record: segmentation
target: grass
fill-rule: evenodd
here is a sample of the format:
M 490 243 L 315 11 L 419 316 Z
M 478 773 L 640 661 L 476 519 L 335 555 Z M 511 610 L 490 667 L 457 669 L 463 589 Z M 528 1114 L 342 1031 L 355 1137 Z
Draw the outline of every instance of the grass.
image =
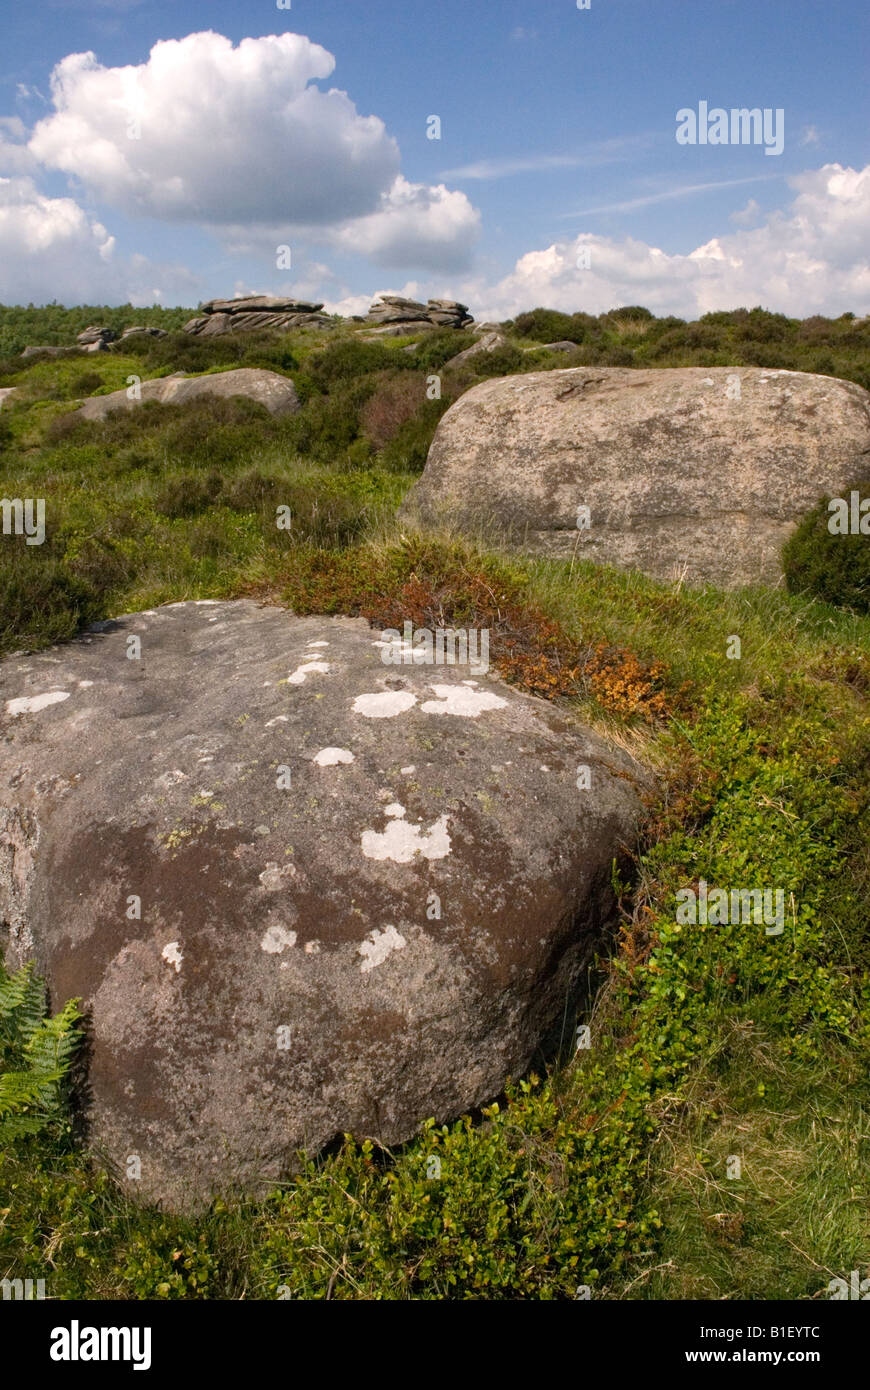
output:
M 570 1299 L 586 1284 L 597 1299 L 823 1298 L 830 1278 L 870 1266 L 868 1115 L 870 1111 L 870 792 L 870 618 L 780 590 L 689 589 L 582 563 L 498 556 L 451 536 L 403 536 L 392 519 L 437 420 L 406 412 L 413 381 L 443 367 L 432 338 L 414 353 L 357 343 L 349 331 L 328 346 L 294 335 L 271 346 L 295 361 L 304 414 L 282 423 L 239 401 L 199 409 L 155 407 L 86 429 L 65 422 L 77 374 L 97 370 L 108 390 L 143 357 L 38 363 L 18 375 L 25 399 L 0 415 L 7 428 L 3 495 L 47 497 L 50 536 L 42 548 L 0 538 L 1 643 L 6 652 L 68 636 L 82 621 L 183 598 L 260 594 L 303 611 L 362 613 L 379 625 L 442 620 L 492 627 L 492 655 L 503 675 L 625 743 L 657 768 L 661 781 L 631 884 L 620 885 L 621 926 L 611 959 L 599 961 L 586 1013 L 593 1045 L 515 1082 L 483 1115 L 424 1131 L 394 1154 L 352 1139 L 316 1158 L 264 1202 L 219 1202 L 197 1221 L 135 1207 L 77 1145 L 68 1114 L 0 1150 L 0 1275 L 46 1278 L 52 1298 Z M 776 938 L 751 925 L 680 927 L 675 917 L 676 892 L 701 880 L 730 887 L 784 887 L 788 906 L 785 932 Z M 660 320 L 601 321 L 602 332 L 656 343 Z M 820 326 L 790 328 L 768 350 L 802 350 Z M 717 325 L 723 333 L 771 328 L 752 317 Z M 839 343 L 857 331 L 846 318 L 824 331 Z M 279 504 L 291 507 L 292 530 L 274 525 Z M 740 660 L 727 657 L 731 636 L 741 636 Z M 148 371 L 172 369 L 156 352 Z M 418 436 L 396 447 L 410 423 Z

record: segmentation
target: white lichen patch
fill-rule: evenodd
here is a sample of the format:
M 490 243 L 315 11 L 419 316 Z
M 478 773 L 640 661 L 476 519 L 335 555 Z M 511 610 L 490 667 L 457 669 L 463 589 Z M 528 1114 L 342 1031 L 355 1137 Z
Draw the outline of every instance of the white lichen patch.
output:
M 36 696 L 15 698 L 7 701 L 5 707 L 7 713 L 14 716 L 38 712 L 45 708 L 62 702 L 70 698 L 69 692 L 55 690 Z
M 321 640 L 317 641 L 314 641 L 307 644 L 309 648 L 313 649 L 316 648 L 324 648 L 328 646 L 329 642 L 325 640 Z
M 404 690 L 388 690 L 379 692 L 362 694 L 355 699 L 352 707 L 354 712 L 369 718 L 394 718 L 412 708 L 417 702 L 417 697 L 412 692 Z
M 364 856 L 376 860 L 391 860 L 397 863 L 409 863 L 417 853 L 427 860 L 445 858 L 451 851 L 451 841 L 447 828 L 448 818 L 445 813 L 427 830 L 421 825 L 414 825 L 402 818 L 392 819 L 383 833 L 365 829 L 361 838 L 361 846 Z
M 162 957 L 170 966 L 174 968 L 176 973 L 180 973 L 182 963 L 184 958 L 178 941 L 174 941 L 169 943 L 163 948 Z
M 78 688 L 83 689 L 89 688 L 93 686 L 94 682 L 89 680 L 82 680 L 78 682 Z
M 295 946 L 297 935 L 295 931 L 289 930 L 279 925 L 273 925 L 268 928 L 261 942 L 261 948 L 265 953 L 274 954 L 281 954 L 286 948 Z
M 354 762 L 354 754 L 348 750 L 336 747 L 327 747 L 320 750 L 315 756 L 313 760 L 316 765 L 322 767 L 329 767 L 341 764 L 350 764 Z
M 409 776 L 414 774 L 417 768 L 413 765 L 409 765 L 400 769 L 400 774 L 405 776 Z
M 392 925 L 388 925 L 381 931 L 375 929 L 369 933 L 367 938 L 358 948 L 358 952 L 363 958 L 360 968 L 361 973 L 366 973 L 381 964 L 395 951 L 406 948 L 407 941 Z
M 163 788 L 168 788 L 181 782 L 187 780 L 187 774 L 177 768 L 166 772 L 156 779 L 156 786 Z
M 314 660 L 302 663 L 287 679 L 289 684 L 294 685 L 300 685 L 304 683 L 308 675 L 317 673 L 322 674 L 328 673 L 330 669 L 328 663 Z
M 296 876 L 296 867 L 291 864 L 280 866 L 273 862 L 268 862 L 264 871 L 259 876 L 259 881 L 268 892 L 276 891 L 285 885 L 286 881 Z
M 265 726 L 267 728 L 272 727 L 281 722 L 288 722 L 288 716 L 284 715 L 279 715 L 267 722 Z
M 405 809 L 400 803 L 393 802 L 385 807 L 384 810 L 385 815 L 392 817 L 402 817 L 406 814 Z
M 425 701 L 421 706 L 422 712 L 434 714 L 448 714 L 466 718 L 477 718 L 484 712 L 506 707 L 508 703 L 505 699 L 490 692 L 474 689 L 470 683 L 463 683 L 459 685 L 433 684 L 431 688 L 438 699 Z

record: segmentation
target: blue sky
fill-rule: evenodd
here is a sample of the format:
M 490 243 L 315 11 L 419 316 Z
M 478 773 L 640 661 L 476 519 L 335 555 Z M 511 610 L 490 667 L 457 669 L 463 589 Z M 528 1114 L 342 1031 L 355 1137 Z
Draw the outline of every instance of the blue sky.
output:
M 5 10 L 0 27 L 0 300 L 196 303 L 201 297 L 250 291 L 300 294 L 357 312 L 381 289 L 464 298 L 477 316 L 502 316 L 539 304 L 596 311 L 631 302 L 686 316 L 749 302 L 797 314 L 870 311 L 870 107 L 867 0 L 655 0 L 592 0 L 588 11 L 571 0 L 294 0 L 287 10 L 265 0 L 41 0 Z M 712 107 L 783 110 L 784 151 L 768 156 L 762 144 L 678 145 L 675 113 L 704 101 Z M 278 269 L 277 246 L 291 246 L 291 269 Z M 440 117 L 441 139 L 427 139 L 427 118 Z M 135 107 L 140 132 L 131 139 L 128 122 Z

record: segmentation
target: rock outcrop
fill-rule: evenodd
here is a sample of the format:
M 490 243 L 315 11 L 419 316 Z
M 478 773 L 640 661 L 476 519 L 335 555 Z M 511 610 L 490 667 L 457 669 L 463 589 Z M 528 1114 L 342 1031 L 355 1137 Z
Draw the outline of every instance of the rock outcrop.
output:
M 398 296 L 383 294 L 371 307 L 365 321 L 371 328 L 370 337 L 403 336 L 444 327 L 459 329 L 468 328 L 473 322 L 466 306 L 456 301 L 442 299 L 430 300 L 426 304 Z
M 507 1077 L 527 1069 L 552 1028 L 561 1026 L 575 986 L 612 917 L 611 865 L 634 836 L 644 775 L 627 755 L 546 705 L 473 668 L 383 664 L 397 649 L 360 620 L 302 617 L 249 601 L 176 604 L 97 625 L 69 644 L 0 662 L 0 930 L 11 967 L 33 956 L 48 980 L 53 1005 L 81 996 L 88 1021 L 88 1078 L 81 1097 L 90 1141 L 131 1194 L 187 1210 L 234 1184 L 256 1191 L 289 1173 L 300 1147 L 313 1153 L 345 1131 L 394 1143 L 408 1139 L 427 1116 L 446 1121 L 498 1095 Z M 128 659 L 133 636 L 141 643 L 139 659 Z
M 490 380 L 467 391 L 441 418 L 422 476 L 400 509 L 403 519 L 484 534 L 539 554 L 591 559 L 669 579 L 680 573 L 690 582 L 709 581 L 723 586 L 780 581 L 780 550 L 795 524 L 824 495 L 839 496 L 870 453 L 870 394 L 853 383 L 819 375 L 755 368 L 687 368 L 650 370 L 580 367 Z
M 181 373 L 167 377 L 142 381 L 132 397 L 129 388 L 86 399 L 76 414 L 86 419 L 101 420 L 114 411 L 123 409 L 130 410 L 147 401 L 157 401 L 164 404 L 183 404 L 203 396 L 242 396 L 264 405 L 273 416 L 281 416 L 295 413 L 302 407 L 291 379 L 265 369 L 241 368 L 224 372 L 189 378 Z
M 184 325 L 183 331 L 202 336 L 212 336 L 230 333 L 260 330 L 286 331 L 297 328 L 325 329 L 334 326 L 334 318 L 321 312 L 323 304 L 269 296 L 249 296 L 242 298 L 225 300 L 215 299 L 200 305 L 201 313 Z
M 111 328 L 98 326 L 90 326 L 77 335 L 76 341 L 79 347 L 90 352 L 97 352 L 108 351 L 109 345 L 118 339 L 118 333 Z
M 156 327 L 149 327 L 138 325 L 133 325 L 124 329 L 120 335 L 118 342 L 122 343 L 131 337 L 138 336 L 147 336 L 156 339 L 162 339 L 168 336 L 167 331 Z

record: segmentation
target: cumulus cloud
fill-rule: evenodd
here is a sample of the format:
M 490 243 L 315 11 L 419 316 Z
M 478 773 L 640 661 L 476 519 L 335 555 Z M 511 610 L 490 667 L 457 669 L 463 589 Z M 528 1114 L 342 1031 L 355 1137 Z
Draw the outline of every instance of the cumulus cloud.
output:
M 154 44 L 147 61 L 139 66 L 105 68 L 92 53 L 69 55 L 56 65 L 50 81 L 55 112 L 37 124 L 29 146 L 41 163 L 76 177 L 93 194 L 129 214 L 216 225 L 238 223 L 329 223 L 374 212 L 399 172 L 399 150 L 378 117 L 360 115 L 344 91 L 322 91 L 312 83 L 330 77 L 336 61 L 324 48 L 295 33 L 245 39 L 236 47 L 220 34 L 204 32 Z
M 41 193 L 29 177 L 0 178 L 0 303 L 43 303 L 54 298 L 66 303 L 111 302 L 153 303 L 161 298 L 172 300 L 178 292 L 190 294 L 195 278 L 181 267 L 156 267 L 143 256 L 118 261 L 115 256 L 115 239 L 71 197 L 49 197 Z
M 27 129 L 19 117 L 1 117 L 0 122 L 0 171 L 6 175 L 31 173 L 37 169 L 37 162 L 27 146 Z
M 70 55 L 57 64 L 50 78 L 54 112 L 36 125 L 28 146 L 32 158 L 79 181 L 90 195 L 129 215 L 197 225 L 213 230 L 230 250 L 257 246 L 264 252 L 294 238 L 366 255 L 379 265 L 463 269 L 479 232 L 479 216 L 464 193 L 409 182 L 400 175 L 398 146 L 378 117 L 360 115 L 345 92 L 314 85 L 331 76 L 336 62 L 330 52 L 303 36 L 289 33 L 243 40 L 237 47 L 220 34 L 204 32 L 154 44 L 147 61 L 138 66 L 106 68 L 90 53 Z
M 536 305 L 600 313 L 618 304 L 642 303 L 658 314 L 675 314 L 689 318 L 714 310 L 759 304 L 800 318 L 815 313 L 836 315 L 847 310 L 865 314 L 870 308 L 870 165 L 860 171 L 831 164 L 790 179 L 796 195 L 789 209 L 772 213 L 760 226 L 717 237 L 687 254 L 671 254 L 632 237 L 620 240 L 587 234 L 522 256 L 508 275 L 494 285 L 466 281 L 460 296 L 472 304 L 480 317 L 505 319 Z
M 442 184 L 434 187 L 411 183 L 400 175 L 382 199 L 378 210 L 332 231 L 329 238 L 331 243 L 342 250 L 364 254 L 378 264 L 399 268 L 460 269 L 468 264 L 481 227 L 480 215 L 463 193 L 449 190 Z

